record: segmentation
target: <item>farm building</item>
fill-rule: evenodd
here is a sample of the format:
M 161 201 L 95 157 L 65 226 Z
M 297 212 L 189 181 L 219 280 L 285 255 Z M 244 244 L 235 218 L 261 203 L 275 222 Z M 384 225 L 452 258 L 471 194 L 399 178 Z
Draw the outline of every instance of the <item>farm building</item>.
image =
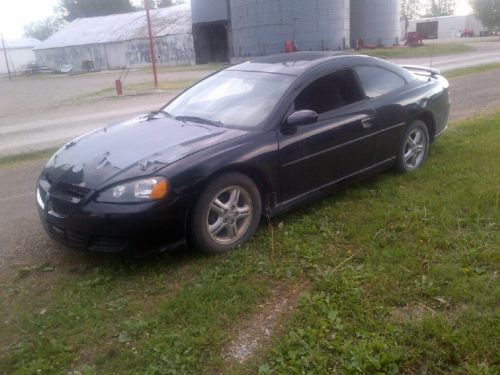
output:
M 193 23 L 193 33 L 198 64 L 213 61 L 228 61 L 231 57 L 238 58 L 273 54 L 283 52 L 287 41 L 291 42 L 300 50 L 337 50 L 350 46 L 354 40 L 362 38 L 365 43 L 391 45 L 397 41 L 400 35 L 399 12 L 399 0 L 221 0 L 191 0 Z
M 151 61 L 146 16 L 144 11 L 89 18 L 78 18 L 66 27 L 50 37 L 34 49 L 38 63 L 47 66 L 53 70 L 59 70 L 66 65 L 71 65 L 74 71 L 113 69 L 119 69 L 149 65 Z M 187 65 L 195 63 L 195 58 L 192 32 L 191 9 L 189 4 L 151 10 L 152 29 L 154 37 L 157 60 L 160 65 Z
M 337 50 L 347 48 L 360 38 L 367 44 L 392 45 L 399 40 L 400 33 L 399 14 L 400 0 L 191 0 L 190 4 L 179 5 L 151 11 L 153 30 L 159 65 L 178 65 L 215 62 L 227 62 L 236 59 L 280 53 L 286 50 Z M 131 13 L 78 19 L 34 49 L 39 63 L 57 71 L 66 65 L 71 65 L 74 71 L 128 68 L 150 64 L 150 58 L 145 11 Z
M 27 65 L 35 61 L 36 59 L 32 49 L 41 43 L 38 39 L 22 39 L 22 40 L 10 41 L 5 40 L 5 47 L 6 51 L 4 52 L 2 44 L 0 42 L 0 74 L 4 74 L 8 73 L 7 63 L 11 72 L 15 73 L 20 71 Z M 7 60 L 6 62 L 5 56 L 7 56 Z
M 464 31 L 472 31 L 477 37 L 482 32 L 487 30 L 477 18 L 473 15 L 467 15 L 463 16 L 448 16 L 428 18 L 423 18 L 410 21 L 408 31 L 411 32 L 418 32 L 423 39 L 441 39 L 461 37 Z

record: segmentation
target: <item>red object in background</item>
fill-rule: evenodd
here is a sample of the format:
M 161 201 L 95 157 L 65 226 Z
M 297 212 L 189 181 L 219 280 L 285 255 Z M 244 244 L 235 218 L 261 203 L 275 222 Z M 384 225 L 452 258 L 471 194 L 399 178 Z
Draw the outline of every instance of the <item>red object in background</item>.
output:
M 405 42 L 405 45 L 413 47 L 415 47 L 424 46 L 423 41 L 419 33 L 417 32 L 408 32 L 407 34 L 407 38 Z
M 122 85 L 122 83 L 120 79 L 116 80 L 115 81 L 115 86 L 117 95 L 119 96 L 123 94 Z
M 470 29 L 464 29 L 461 35 L 461 37 L 474 37 L 474 31 Z
M 355 48 L 356 50 L 365 49 L 374 49 L 378 48 L 378 46 L 374 44 L 367 44 L 363 41 L 364 40 L 360 38 L 356 40 L 356 44 Z
M 290 40 L 287 40 L 285 43 L 285 53 L 289 53 L 298 52 L 298 50 L 296 46 L 294 41 Z

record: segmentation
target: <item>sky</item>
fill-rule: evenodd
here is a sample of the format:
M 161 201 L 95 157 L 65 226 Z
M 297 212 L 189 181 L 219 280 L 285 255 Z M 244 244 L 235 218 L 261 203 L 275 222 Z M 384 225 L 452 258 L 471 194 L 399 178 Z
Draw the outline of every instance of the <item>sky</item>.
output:
M 54 8 L 57 4 L 59 0 L 0 0 L 0 33 L 3 33 L 5 39 L 15 39 L 23 37 L 24 25 L 28 24 L 33 21 L 39 20 L 54 14 Z M 470 8 L 468 4 L 468 0 L 457 0 L 457 5 L 456 14 L 462 15 L 470 13 Z

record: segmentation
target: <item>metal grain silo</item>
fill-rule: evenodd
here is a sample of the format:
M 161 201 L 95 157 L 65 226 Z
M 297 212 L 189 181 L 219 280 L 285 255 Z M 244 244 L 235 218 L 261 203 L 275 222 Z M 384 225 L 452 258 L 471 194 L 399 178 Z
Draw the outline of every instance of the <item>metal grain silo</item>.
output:
M 231 38 L 233 55 L 237 57 L 258 56 L 282 52 L 284 42 L 292 33 L 292 25 L 293 17 L 289 17 L 290 11 L 290 1 L 284 0 L 230 0 Z
M 234 56 L 241 57 L 266 55 L 283 52 L 285 41 L 290 40 L 295 41 L 299 50 L 335 50 L 343 47 L 344 41 L 349 44 L 349 0 L 229 0 L 230 12 L 232 51 Z
M 387 46 L 393 45 L 399 37 L 401 33 L 400 28 L 400 0 L 351 0 L 351 40 L 354 41 L 360 38 L 367 44 L 381 44 Z
M 293 0 L 294 16 L 294 39 L 298 46 L 299 50 L 332 50 L 343 49 L 349 42 L 349 0 L 311 0 L 307 1 L 299 0 Z

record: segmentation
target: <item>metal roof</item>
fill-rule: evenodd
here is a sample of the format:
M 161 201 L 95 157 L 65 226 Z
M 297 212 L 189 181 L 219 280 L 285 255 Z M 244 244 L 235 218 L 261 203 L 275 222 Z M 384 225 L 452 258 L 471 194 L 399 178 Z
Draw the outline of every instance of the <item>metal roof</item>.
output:
M 38 39 L 28 38 L 27 39 L 9 40 L 5 40 L 5 45 L 6 49 L 31 49 L 37 46 L 41 43 Z M 0 42 L 0 50 L 4 49 L 3 48 L 2 44 Z
M 148 38 L 146 14 L 144 10 L 136 12 L 88 18 L 81 18 L 77 19 L 67 26 L 47 39 L 34 49 L 44 49 L 84 45 L 109 43 Z M 168 35 L 192 33 L 191 8 L 190 4 L 180 5 L 151 10 L 151 18 L 153 34 L 156 38 Z

